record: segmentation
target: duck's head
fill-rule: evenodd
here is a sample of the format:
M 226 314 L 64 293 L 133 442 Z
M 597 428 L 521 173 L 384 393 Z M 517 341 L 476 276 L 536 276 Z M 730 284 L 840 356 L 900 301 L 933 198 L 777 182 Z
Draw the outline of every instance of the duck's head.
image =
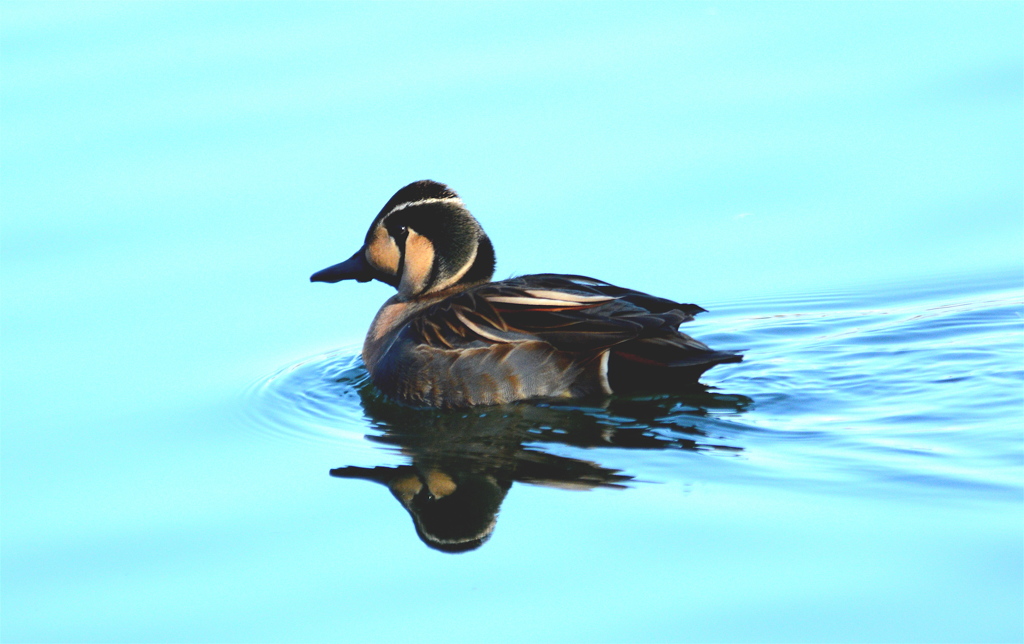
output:
M 333 283 L 349 279 L 365 282 L 376 279 L 397 288 L 401 299 L 408 299 L 447 289 L 457 285 L 489 281 L 493 273 L 495 260 L 493 246 L 481 227 L 455 192 L 443 184 L 426 180 L 407 185 L 396 193 L 381 210 L 370 227 L 362 247 L 350 259 L 312 274 L 310 280 Z

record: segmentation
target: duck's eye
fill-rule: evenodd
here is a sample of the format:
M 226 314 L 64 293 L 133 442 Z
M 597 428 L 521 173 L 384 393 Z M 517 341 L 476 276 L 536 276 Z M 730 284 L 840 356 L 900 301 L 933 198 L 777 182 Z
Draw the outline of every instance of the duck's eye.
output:
M 393 238 L 398 239 L 404 238 L 407 234 L 407 226 L 400 224 L 390 227 L 390 233 Z

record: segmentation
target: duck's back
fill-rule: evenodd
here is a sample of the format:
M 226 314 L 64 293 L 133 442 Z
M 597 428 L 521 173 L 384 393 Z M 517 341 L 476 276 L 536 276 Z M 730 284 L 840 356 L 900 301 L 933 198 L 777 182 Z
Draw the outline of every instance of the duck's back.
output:
M 695 387 L 700 374 L 717 364 L 742 360 L 740 354 L 716 351 L 678 331 L 678 326 L 705 309 L 692 304 L 682 304 L 581 276 L 540 274 L 473 286 L 419 310 L 394 328 L 389 348 L 367 364 L 375 383 L 388 395 L 404 403 L 419 406 L 460 407 L 542 397 L 586 397 L 637 390 L 682 390 Z

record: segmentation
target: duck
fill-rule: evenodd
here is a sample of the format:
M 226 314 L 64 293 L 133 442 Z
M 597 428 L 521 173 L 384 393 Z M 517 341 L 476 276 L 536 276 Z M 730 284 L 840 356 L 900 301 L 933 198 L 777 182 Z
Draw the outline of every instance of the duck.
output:
M 312 274 L 310 282 L 379 281 L 398 290 L 382 306 L 371 323 L 362 348 L 362 360 L 375 386 L 389 399 L 410 407 L 454 409 L 538 399 L 594 399 L 648 392 L 670 393 L 706 390 L 698 378 L 715 365 L 742 361 L 740 352 L 715 350 L 677 329 L 705 310 L 699 305 L 680 303 L 581 275 L 541 273 L 494 281 L 495 253 L 490 239 L 456 192 L 443 183 L 424 179 L 405 186 L 396 192 L 373 219 L 362 245 L 349 259 Z

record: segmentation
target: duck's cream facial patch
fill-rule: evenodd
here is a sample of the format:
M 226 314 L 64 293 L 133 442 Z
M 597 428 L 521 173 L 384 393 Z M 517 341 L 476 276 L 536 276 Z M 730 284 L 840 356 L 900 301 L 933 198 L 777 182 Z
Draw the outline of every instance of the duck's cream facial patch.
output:
M 415 476 L 405 476 L 394 480 L 390 482 L 389 487 L 393 494 L 406 504 L 410 503 L 415 496 L 423 487 L 422 482 Z
M 457 486 L 449 475 L 438 470 L 431 470 L 426 473 L 426 483 L 429 491 L 435 499 L 439 499 L 449 495 L 455 491 Z
M 385 273 L 397 276 L 401 253 L 395 241 L 383 226 L 378 226 L 374 231 L 371 242 L 366 246 L 366 259 L 375 268 Z
M 405 297 L 410 297 L 420 294 L 426 289 L 434 262 L 434 248 L 430 240 L 412 230 L 409 229 L 405 244 L 405 252 L 404 265 L 399 288 L 400 294 Z

